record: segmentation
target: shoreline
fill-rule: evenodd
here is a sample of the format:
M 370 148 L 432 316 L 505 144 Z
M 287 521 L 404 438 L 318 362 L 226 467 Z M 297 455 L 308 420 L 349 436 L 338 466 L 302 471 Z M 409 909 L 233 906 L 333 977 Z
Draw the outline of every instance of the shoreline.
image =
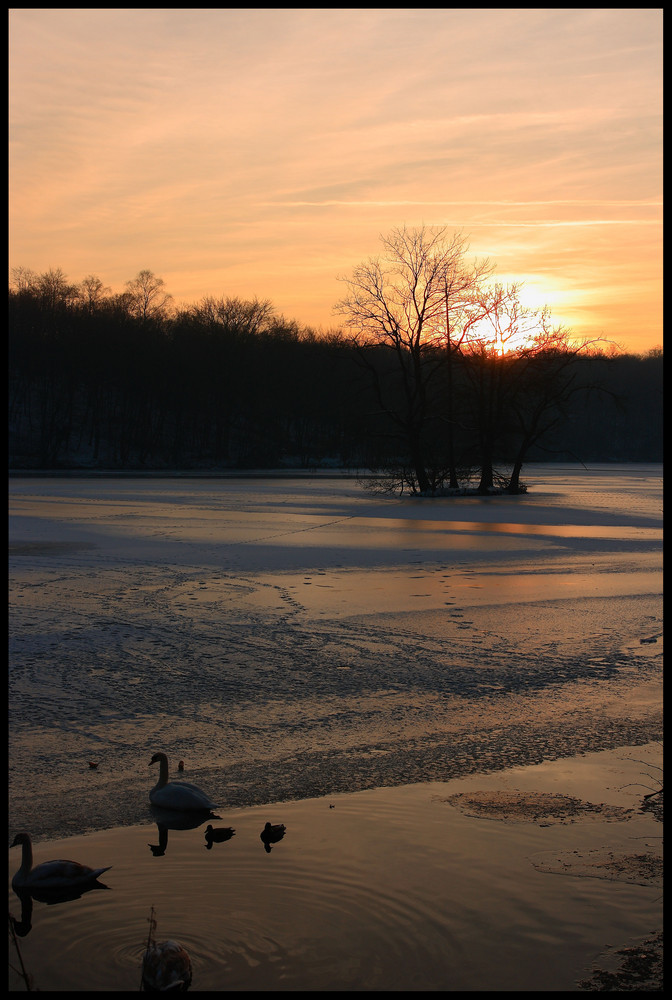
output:
M 570 761 L 589 753 L 627 751 L 663 740 L 662 709 L 659 715 L 638 720 L 609 720 L 607 731 L 598 731 L 594 720 L 580 734 L 575 730 L 554 734 L 531 732 L 528 744 L 511 747 L 506 754 L 493 759 L 481 754 L 480 760 L 463 736 L 459 738 L 460 761 L 451 765 L 446 763 L 446 744 L 425 747 L 423 751 L 397 765 L 407 777 L 390 774 L 387 752 L 372 750 L 355 757 L 350 749 L 341 755 L 330 752 L 322 758 L 302 756 L 290 766 L 284 761 L 281 779 L 278 761 L 270 767 L 270 778 L 265 765 L 234 764 L 222 774 L 210 768 L 188 769 L 187 778 L 212 791 L 215 801 L 223 802 L 220 809 L 251 808 L 277 803 L 300 802 L 320 797 L 417 786 L 432 782 L 460 781 L 481 775 L 495 777 L 513 768 L 541 766 L 559 761 Z M 104 771 L 91 771 L 84 762 L 74 786 L 38 795 L 37 787 L 20 797 L 10 791 L 9 830 L 10 839 L 20 830 L 28 830 L 36 843 L 75 837 L 141 823 L 150 817 L 148 795 L 152 773 L 141 768 L 141 777 L 124 776 L 109 778 Z M 511 732 L 512 739 L 520 739 L 520 732 Z M 548 743 L 555 734 L 554 746 Z
M 208 469 L 181 469 L 177 468 L 159 469 L 118 469 L 74 468 L 59 469 L 10 468 L 8 472 L 9 478 L 82 478 L 213 479 L 323 479 L 363 481 L 389 478 L 389 474 L 373 472 L 365 469 L 327 467 L 323 468 L 233 469 L 220 468 Z M 565 471 L 574 474 L 578 472 L 615 471 L 622 469 L 647 470 L 658 472 L 662 478 L 663 463 L 650 461 L 640 462 L 607 461 L 591 462 L 581 466 L 566 460 L 556 462 L 531 462 L 524 465 L 525 476 L 550 470 L 557 473 Z M 449 492 L 436 498 L 457 497 L 462 494 Z M 421 497 L 428 500 L 433 497 Z
M 193 958 L 195 989 L 236 989 L 241 991 L 332 990 L 386 991 L 401 990 L 660 990 L 662 979 L 662 818 L 641 810 L 642 798 L 662 774 L 662 745 L 657 743 L 598 752 L 449 780 L 217 811 L 223 825 L 235 827 L 234 839 L 205 852 L 202 829 L 171 829 L 163 857 L 155 858 L 146 846 L 157 838 L 152 822 L 54 841 L 54 848 L 87 863 L 113 865 L 104 881 L 113 892 L 92 894 L 67 909 L 35 903 L 32 931 L 20 941 L 26 966 L 39 989 L 134 989 L 150 905 L 156 906 L 159 934 L 183 941 Z M 287 824 L 287 837 L 267 857 L 259 845 L 258 832 L 269 819 Z M 267 919 L 268 905 L 285 917 L 273 929 Z M 36 862 L 49 856 L 49 841 L 36 848 Z M 94 967 L 77 957 L 88 949 L 95 957 Z M 18 903 L 10 887 L 9 913 L 18 914 Z M 9 852 L 10 878 L 17 865 L 16 849 Z M 227 917 L 223 927 L 218 919 L 225 896 Z M 198 907 L 193 906 L 194 884 L 200 885 Z M 70 962 L 62 963 L 63 947 L 70 950 Z M 268 943 L 260 952 L 259 935 Z

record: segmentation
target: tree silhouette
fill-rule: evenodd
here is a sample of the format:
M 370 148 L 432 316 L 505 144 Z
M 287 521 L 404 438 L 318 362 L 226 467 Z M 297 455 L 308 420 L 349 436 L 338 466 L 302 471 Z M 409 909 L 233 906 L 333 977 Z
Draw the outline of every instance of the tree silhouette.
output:
M 408 343 L 340 329 L 318 334 L 278 315 L 269 301 L 207 297 L 195 306 L 152 313 L 128 309 L 129 291 L 113 295 L 95 274 L 74 285 L 58 268 L 39 274 L 22 267 L 12 270 L 8 317 L 8 384 L 10 468 L 186 469 L 338 465 L 383 471 L 392 485 L 420 489 L 408 431 L 420 417 L 419 448 L 430 489 L 479 482 L 486 491 L 505 482 L 516 491 L 524 461 L 552 458 L 589 461 L 660 461 L 662 452 L 662 351 L 645 357 L 578 350 L 566 333 L 551 326 L 549 316 L 536 314 L 537 337 L 514 349 L 514 334 L 531 317 L 518 311 L 514 300 L 489 285 L 457 293 L 459 272 L 447 270 L 432 286 L 435 296 L 417 311 L 423 318 L 423 336 Z M 483 322 L 484 313 L 492 313 L 494 300 L 502 306 L 497 337 Z M 472 267 L 464 260 L 467 280 Z
M 451 455 L 439 464 L 431 457 L 430 438 L 435 441 L 446 390 L 452 392 L 450 377 L 442 382 L 440 375 L 452 360 L 455 342 L 451 334 L 450 319 L 452 310 L 454 326 L 459 326 L 465 315 L 465 303 L 474 299 L 490 268 L 488 262 L 466 264 L 467 241 L 460 233 L 449 236 L 445 228 L 408 229 L 403 227 L 381 238 L 384 253 L 355 267 L 351 277 L 344 279 L 349 291 L 336 307 L 354 333 L 352 341 L 369 373 L 380 409 L 398 429 L 405 440 L 412 476 L 412 488 L 424 493 L 434 490 L 445 480 L 446 468 L 454 464 Z M 373 344 L 392 353 L 394 359 L 392 367 L 376 364 L 377 355 L 369 349 Z M 450 444 L 453 439 L 452 416 L 449 412 Z
M 127 294 L 127 302 L 129 311 L 139 319 L 160 318 L 167 315 L 168 309 L 173 297 L 164 291 L 165 283 L 163 279 L 156 276 L 151 270 L 141 270 L 133 280 L 126 282 Z

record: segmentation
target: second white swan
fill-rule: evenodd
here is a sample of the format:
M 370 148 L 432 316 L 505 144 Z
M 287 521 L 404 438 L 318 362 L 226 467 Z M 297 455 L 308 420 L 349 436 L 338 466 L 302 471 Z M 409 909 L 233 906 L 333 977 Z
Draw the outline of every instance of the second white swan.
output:
M 22 859 L 21 866 L 12 879 L 12 885 L 15 890 L 24 889 L 46 890 L 55 891 L 93 883 L 112 866 L 93 869 L 78 862 L 62 859 L 43 862 L 33 868 L 33 855 L 30 834 L 21 831 L 16 836 L 11 846 L 22 846 Z
M 150 766 L 158 762 L 160 766 L 159 779 L 155 786 L 150 790 L 149 797 L 152 804 L 177 811 L 206 810 L 216 808 L 216 804 L 211 800 L 207 794 L 195 785 L 181 781 L 169 782 L 168 763 L 166 754 L 159 752 L 154 754 L 150 762 Z

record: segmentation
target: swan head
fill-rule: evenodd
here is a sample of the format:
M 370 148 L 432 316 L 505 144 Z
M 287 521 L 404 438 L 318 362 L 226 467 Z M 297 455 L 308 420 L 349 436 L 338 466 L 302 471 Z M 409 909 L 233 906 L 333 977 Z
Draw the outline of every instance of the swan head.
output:
M 167 762 L 167 758 L 165 754 L 160 752 L 157 752 L 152 756 L 149 767 L 158 762 Z
M 10 846 L 12 847 L 25 844 L 31 844 L 31 842 L 29 834 L 25 832 L 21 832 L 16 834 L 15 838 Z

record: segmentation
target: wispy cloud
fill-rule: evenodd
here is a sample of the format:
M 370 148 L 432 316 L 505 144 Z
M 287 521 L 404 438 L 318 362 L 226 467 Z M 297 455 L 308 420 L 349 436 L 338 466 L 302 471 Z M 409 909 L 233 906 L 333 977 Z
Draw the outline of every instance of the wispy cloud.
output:
M 524 208 L 567 206 L 606 207 L 627 207 L 661 208 L 663 203 L 659 201 L 646 200 L 628 201 L 604 200 L 605 201 L 568 199 L 521 201 L 506 200 L 456 201 L 423 201 L 407 199 L 387 200 L 375 200 L 371 199 L 361 200 L 334 199 L 322 200 L 290 200 L 279 199 L 258 203 L 265 207 L 277 206 L 288 207 L 312 207 L 352 206 L 356 207 L 379 206 L 391 207 L 404 206 L 433 207 L 503 207 Z M 626 220 L 597 220 L 597 222 L 608 221 L 628 221 Z M 650 220 L 656 222 L 662 220 Z
M 652 274 L 660 254 L 662 170 L 662 11 L 655 9 L 268 9 L 12 9 L 10 13 L 10 265 L 23 264 L 37 270 L 59 265 L 75 280 L 92 271 L 117 288 L 143 266 L 163 274 L 178 302 L 221 293 L 270 297 L 282 312 L 312 325 L 331 325 L 331 305 L 341 295 L 335 276 L 378 250 L 378 235 L 397 225 L 443 224 L 471 234 L 475 253 L 489 252 L 505 273 L 542 273 L 533 264 L 551 254 L 558 263 L 548 297 L 563 290 L 564 247 L 579 246 L 585 267 L 618 269 L 634 239 Z M 657 318 L 636 324 L 641 336 L 658 341 Z

